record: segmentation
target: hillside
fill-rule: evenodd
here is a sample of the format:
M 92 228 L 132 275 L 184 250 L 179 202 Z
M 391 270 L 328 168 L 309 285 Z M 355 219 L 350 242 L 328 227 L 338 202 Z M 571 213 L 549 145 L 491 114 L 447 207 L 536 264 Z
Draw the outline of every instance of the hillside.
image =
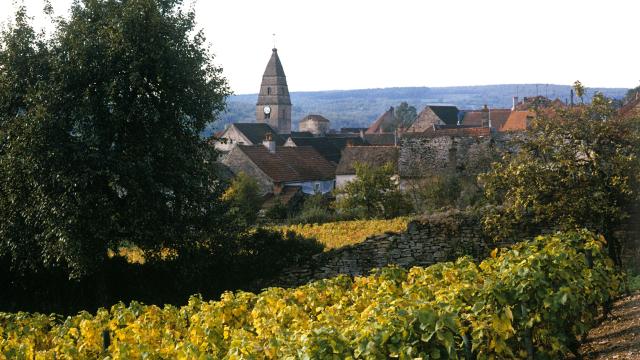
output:
M 483 86 L 394 88 L 336 91 L 294 92 L 290 94 L 293 105 L 292 116 L 292 128 L 297 130 L 297 122 L 303 117 L 312 113 L 320 114 L 331 120 L 333 128 L 348 127 L 366 127 L 390 106 L 394 106 L 404 101 L 420 109 L 427 104 L 452 104 L 461 109 L 477 109 L 486 104 L 494 108 L 507 108 L 511 106 L 513 96 L 517 95 L 521 98 L 527 96 L 543 95 L 553 99 L 569 100 L 571 87 L 567 85 L 525 84 L 515 84 L 511 85 L 489 85 Z M 257 94 L 232 95 L 228 100 L 228 111 L 214 124 L 213 129 L 222 129 L 227 123 L 240 122 L 253 122 L 255 118 L 255 106 Z M 587 88 L 587 99 L 596 91 L 603 92 L 606 96 L 622 99 L 628 89 L 620 88 Z

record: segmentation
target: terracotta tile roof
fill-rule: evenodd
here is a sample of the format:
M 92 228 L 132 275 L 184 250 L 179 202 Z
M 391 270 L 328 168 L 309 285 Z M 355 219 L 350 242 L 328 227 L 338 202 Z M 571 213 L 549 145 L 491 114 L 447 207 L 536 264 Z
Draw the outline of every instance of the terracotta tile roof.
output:
M 454 128 L 446 128 L 434 129 L 432 128 L 426 131 L 419 133 L 409 133 L 403 134 L 403 137 L 410 138 L 416 138 L 425 137 L 432 138 L 444 136 L 465 137 L 476 137 L 491 136 L 491 129 L 487 127 L 456 127 Z
M 493 128 L 499 129 L 507 120 L 511 112 L 511 109 L 490 109 L 489 114 L 491 120 L 491 124 Z M 483 110 L 470 110 L 463 112 L 462 125 L 479 127 L 482 126 L 482 118 Z
M 342 154 L 342 157 L 336 171 L 336 175 L 350 175 L 355 174 L 355 170 L 354 166 L 356 162 L 365 163 L 374 166 L 381 166 L 390 161 L 396 169 L 397 167 L 399 152 L 397 146 L 355 146 L 345 148 Z
M 535 113 L 532 111 L 513 111 L 510 115 L 507 120 L 498 130 L 502 132 L 511 131 L 522 131 L 526 130 L 529 124 L 531 119 L 535 118 Z
M 627 116 L 635 114 L 640 114 L 640 96 L 638 96 L 633 100 L 631 101 L 626 104 L 619 110 L 619 114 L 622 116 Z
M 383 133 L 384 131 L 384 127 L 391 124 L 395 121 L 394 109 L 395 108 L 391 107 L 386 111 L 375 121 L 371 125 L 365 132 L 366 134 Z
M 328 161 L 317 152 L 314 148 L 309 146 L 291 147 L 277 146 L 275 153 L 271 153 L 262 145 L 244 146 L 246 145 L 238 145 L 239 149 L 257 166 L 268 176 L 275 182 L 309 181 L 318 180 L 332 180 L 335 176 L 335 166 Z

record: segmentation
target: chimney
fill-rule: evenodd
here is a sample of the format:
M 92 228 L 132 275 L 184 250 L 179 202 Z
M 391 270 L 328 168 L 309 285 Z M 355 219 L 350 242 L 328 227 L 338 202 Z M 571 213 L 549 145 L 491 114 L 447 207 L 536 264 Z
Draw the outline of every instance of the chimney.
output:
M 268 132 L 267 132 L 263 141 L 263 146 L 268 149 L 268 151 L 272 154 L 276 152 L 276 143 L 273 139 L 273 137 L 272 133 Z
M 512 109 L 510 110 L 515 111 L 518 104 L 518 96 L 514 96 L 513 98 Z

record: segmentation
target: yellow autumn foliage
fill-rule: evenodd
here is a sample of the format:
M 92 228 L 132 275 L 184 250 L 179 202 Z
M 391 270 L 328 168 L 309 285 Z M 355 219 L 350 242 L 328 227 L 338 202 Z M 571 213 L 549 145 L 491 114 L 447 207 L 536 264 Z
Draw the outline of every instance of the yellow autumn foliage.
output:
M 456 359 L 473 357 L 479 359 L 526 359 L 529 355 L 525 343 L 531 341 L 539 358 L 562 358 L 569 353 L 573 340 L 586 333 L 594 322 L 598 307 L 616 295 L 618 278 L 609 259 L 603 254 L 603 241 L 587 232 L 544 236 L 495 253 L 480 264 L 467 257 L 426 267 L 415 267 L 409 270 L 393 267 L 376 270 L 369 276 L 357 277 L 341 276 L 331 279 L 316 281 L 294 289 L 270 288 L 259 294 L 244 292 L 224 293 L 219 301 L 206 301 L 195 295 L 183 307 L 146 305 L 134 302 L 127 306 L 121 303 L 106 309 L 99 309 L 95 315 L 84 312 L 64 318 L 54 315 L 19 313 L 0 313 L 0 359 L 340 359 Z M 590 252 L 591 266 L 586 259 L 585 252 Z
M 394 219 L 384 220 L 364 220 L 342 221 L 332 222 L 320 224 L 305 224 L 274 226 L 272 229 L 284 232 L 292 231 L 301 235 L 307 238 L 315 238 L 320 242 L 325 245 L 325 250 L 337 248 L 348 245 L 352 245 L 364 241 L 367 237 L 388 232 L 404 232 L 410 219 L 406 217 L 399 217 Z

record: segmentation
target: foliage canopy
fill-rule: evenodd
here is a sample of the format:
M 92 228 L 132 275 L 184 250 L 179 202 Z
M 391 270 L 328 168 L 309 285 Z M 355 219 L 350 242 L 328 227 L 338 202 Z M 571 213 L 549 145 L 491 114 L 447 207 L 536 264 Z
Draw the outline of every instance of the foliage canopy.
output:
M 612 258 L 617 259 L 615 238 L 610 236 L 616 225 L 628 217 L 630 209 L 640 197 L 638 185 L 640 170 L 640 119 L 615 117 L 609 101 L 601 95 L 596 95 L 591 104 L 539 115 L 531 130 L 515 144 L 518 149 L 514 154 L 506 154 L 500 162 L 494 163 L 492 170 L 481 177 L 487 198 L 496 205 L 502 205 L 502 209 L 485 217 L 484 224 L 491 233 L 499 238 L 514 238 L 518 232 L 535 233 L 539 227 L 564 229 L 587 228 L 605 235 L 609 241 Z
M 353 214 L 360 218 L 390 218 L 400 216 L 411 212 L 411 205 L 406 195 L 399 190 L 395 174 L 395 170 L 391 162 L 379 167 L 363 163 L 356 163 L 354 166 L 356 174 L 356 178 L 345 185 L 344 188 L 337 190 L 338 198 L 336 202 L 336 208 L 339 213 L 346 214 Z
M 94 272 L 106 256 L 108 248 L 115 248 L 123 240 L 145 249 L 147 259 L 156 255 L 164 248 L 182 249 L 188 244 L 205 244 L 218 229 L 221 186 L 215 175 L 215 153 L 200 134 L 224 107 L 224 100 L 229 91 L 220 69 L 214 65 L 202 33 L 195 31 L 195 13 L 182 11 L 180 0 L 82 0 L 73 3 L 68 20 L 57 20 L 56 29 L 50 38 L 34 33 L 24 7 L 18 10 L 14 24 L 2 33 L 0 55 L 0 188 L 0 256 L 10 257 L 13 268 L 33 269 L 54 267 L 66 269 L 70 277 L 81 277 Z

